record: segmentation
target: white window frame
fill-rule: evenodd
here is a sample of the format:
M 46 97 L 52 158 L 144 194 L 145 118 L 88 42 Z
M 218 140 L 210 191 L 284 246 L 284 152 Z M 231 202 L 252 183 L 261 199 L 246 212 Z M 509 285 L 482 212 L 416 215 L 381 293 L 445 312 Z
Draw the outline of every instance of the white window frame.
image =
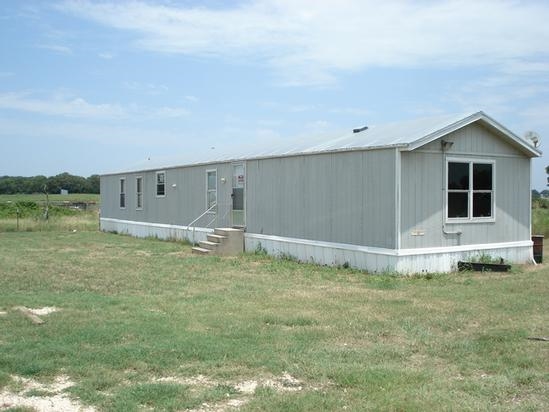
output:
M 143 177 L 141 176 L 136 176 L 135 181 L 136 201 L 136 210 L 143 210 Z M 140 181 L 141 183 L 141 191 L 139 191 L 139 186 L 138 182 Z M 140 202 L 141 200 L 141 205 L 139 204 Z
M 119 195 L 118 200 L 120 210 L 121 209 L 126 209 L 127 201 L 127 195 L 126 197 L 127 192 L 126 177 L 121 177 L 119 180 L 119 187 L 118 185 L 119 191 Z M 124 199 L 124 206 L 121 205 L 122 195 Z
M 155 193 L 157 198 L 162 198 L 166 197 L 167 191 L 167 174 L 165 170 L 161 170 L 163 171 L 156 171 L 155 176 Z M 158 192 L 158 175 L 161 175 L 159 174 L 164 174 L 164 193 L 163 195 L 159 195 Z
M 445 177 L 445 223 L 487 223 L 496 221 L 496 163 L 495 159 L 455 157 L 447 157 L 445 167 L 446 172 Z M 468 217 L 464 218 L 452 218 L 448 217 L 448 198 L 449 190 L 448 186 L 449 170 L 449 163 L 469 163 L 469 189 L 464 191 L 468 193 Z M 473 185 L 473 164 L 491 164 L 492 168 L 492 190 L 474 190 Z M 473 217 L 473 203 L 474 193 L 480 193 L 483 192 L 491 192 L 491 206 L 492 216 L 488 217 Z
M 208 169 L 207 168 L 205 177 L 206 181 L 206 210 L 210 208 L 209 204 L 208 199 L 209 192 L 214 191 L 215 193 L 215 202 L 218 207 L 218 195 L 217 190 L 218 186 L 217 181 L 217 169 Z M 208 186 L 208 174 L 214 172 L 215 172 L 215 189 L 209 189 Z M 207 213 L 211 214 L 215 214 L 218 208 L 217 207 Z

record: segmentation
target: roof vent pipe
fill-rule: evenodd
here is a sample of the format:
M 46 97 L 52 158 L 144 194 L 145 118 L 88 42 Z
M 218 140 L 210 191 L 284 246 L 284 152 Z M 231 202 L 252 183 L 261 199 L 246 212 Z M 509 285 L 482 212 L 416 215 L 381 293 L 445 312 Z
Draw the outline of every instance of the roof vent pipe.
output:
M 353 129 L 353 133 L 358 133 L 368 129 L 368 126 L 364 126 L 360 128 L 357 128 Z

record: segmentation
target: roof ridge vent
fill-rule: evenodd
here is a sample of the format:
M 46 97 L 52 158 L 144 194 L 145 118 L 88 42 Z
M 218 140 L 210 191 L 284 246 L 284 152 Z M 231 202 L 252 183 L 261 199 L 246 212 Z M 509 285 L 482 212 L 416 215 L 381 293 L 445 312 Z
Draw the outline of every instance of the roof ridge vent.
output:
M 353 133 L 358 133 L 368 129 L 368 126 L 364 126 L 362 127 L 353 129 Z

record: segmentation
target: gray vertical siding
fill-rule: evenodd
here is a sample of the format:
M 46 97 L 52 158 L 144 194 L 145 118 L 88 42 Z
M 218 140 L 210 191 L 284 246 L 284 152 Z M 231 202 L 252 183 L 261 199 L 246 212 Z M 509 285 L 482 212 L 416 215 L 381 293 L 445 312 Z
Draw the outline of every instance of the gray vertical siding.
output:
M 362 151 L 253 160 L 246 162 L 246 222 L 247 232 L 360 245 L 391 248 L 395 246 L 395 149 Z M 166 169 L 166 198 L 156 198 L 155 171 L 101 176 L 102 217 L 134 221 L 180 225 L 187 225 L 204 211 L 206 206 L 206 170 L 217 168 L 219 213 L 218 226 L 230 225 L 232 163 Z M 136 193 L 135 180 L 137 176 L 143 176 L 143 210 L 136 210 Z M 119 180 L 122 176 L 126 178 L 126 209 L 119 209 Z M 205 217 L 197 225 L 205 225 L 209 218 Z M 221 183 L 221 178 L 226 178 L 226 183 Z
M 448 153 L 475 154 L 495 154 L 504 156 L 508 155 L 524 157 L 524 154 L 500 138 L 496 136 L 480 124 L 474 123 L 449 134 L 442 138 L 443 140 L 455 142 Z M 418 149 L 423 151 L 428 150 L 440 151 L 440 139 L 438 139 Z
M 216 164 L 163 169 L 166 173 L 166 197 L 156 197 L 156 171 L 135 172 L 122 174 L 101 176 L 101 191 L 102 197 L 101 216 L 104 217 L 143 222 L 172 224 L 177 225 L 187 225 L 206 210 L 206 170 L 217 169 L 217 196 L 219 208 L 219 217 L 218 226 L 226 226 L 230 224 L 230 209 L 232 186 L 232 166 L 229 162 Z M 136 210 L 136 185 L 135 180 L 137 176 L 143 176 L 143 210 Z M 119 180 L 122 176 L 126 178 L 126 209 L 119 209 Z M 212 217 L 205 216 L 198 224 L 205 225 Z M 227 180 L 222 184 L 221 178 Z
M 445 158 L 438 140 L 411 152 L 401 151 L 399 177 L 396 148 L 375 150 L 340 152 L 250 160 L 246 161 L 246 187 L 245 202 L 247 231 L 251 233 L 394 249 L 398 247 L 398 216 L 400 231 L 400 248 L 404 249 L 506 242 L 528 240 L 530 235 L 530 160 L 515 148 L 480 125 L 472 124 L 448 135 L 443 138 L 454 143 L 446 156 L 495 160 L 495 222 L 447 224 L 447 231 L 463 231 L 461 236 L 443 234 L 445 184 L 444 179 Z M 143 222 L 187 225 L 206 209 L 206 170 L 217 169 L 217 181 L 219 209 L 217 226 L 231 225 L 232 162 L 207 165 L 166 168 L 166 198 L 156 198 L 155 171 L 137 172 L 101 176 L 102 217 Z M 143 177 L 143 210 L 136 210 L 135 179 L 138 175 Z M 119 209 L 119 177 L 126 177 L 126 209 Z M 196 226 L 204 226 L 212 218 L 207 215 Z M 400 203 L 395 183 L 400 180 Z
M 463 231 L 461 236 L 445 235 L 442 230 L 444 215 L 444 171 L 445 163 L 439 140 L 431 143 L 416 151 L 402 153 L 401 174 L 401 248 L 431 247 L 493 243 L 528 240 L 530 235 L 530 190 L 529 186 L 530 160 L 513 148 L 478 125 L 470 125 L 443 138 L 455 143 L 447 153 L 448 157 L 488 159 L 495 161 L 495 222 L 455 224 L 447 224 L 446 231 Z M 419 231 L 424 232 L 423 236 L 412 236 Z
M 395 248 L 395 153 L 393 149 L 346 152 L 247 161 L 247 232 L 253 233 L 389 248 Z

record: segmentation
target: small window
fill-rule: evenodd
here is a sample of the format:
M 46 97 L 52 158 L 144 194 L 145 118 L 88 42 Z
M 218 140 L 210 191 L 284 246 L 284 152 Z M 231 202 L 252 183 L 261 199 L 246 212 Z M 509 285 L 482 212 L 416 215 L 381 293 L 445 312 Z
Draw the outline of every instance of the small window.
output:
M 164 197 L 166 194 L 165 190 L 166 186 L 166 172 L 162 171 L 163 172 L 156 172 L 156 193 L 157 197 Z
M 487 161 L 449 161 L 447 168 L 447 219 L 474 220 L 493 219 L 494 215 L 494 188 L 493 175 L 494 163 Z
M 142 177 L 136 177 L 136 209 L 142 209 L 143 207 L 143 181 Z
M 126 191 L 125 184 L 126 180 L 125 178 L 121 178 L 119 182 L 119 207 L 121 208 L 125 208 L 126 206 Z
M 217 170 L 208 170 L 207 173 L 207 188 L 206 192 L 207 198 L 207 205 L 206 203 L 207 209 L 212 208 L 217 202 Z M 214 208 L 213 207 L 212 212 Z

